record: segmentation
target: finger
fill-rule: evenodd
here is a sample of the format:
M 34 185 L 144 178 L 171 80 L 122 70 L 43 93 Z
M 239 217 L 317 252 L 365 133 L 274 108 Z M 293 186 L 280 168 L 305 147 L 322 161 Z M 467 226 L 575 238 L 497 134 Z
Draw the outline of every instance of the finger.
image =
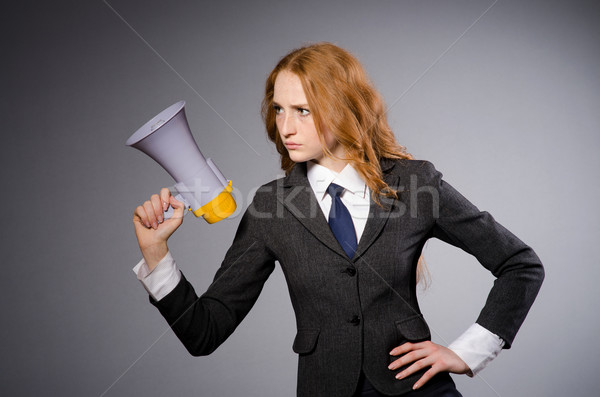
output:
M 174 208 L 185 207 L 185 204 L 181 201 L 177 200 L 174 196 L 170 196 L 169 198 L 169 202 L 173 207 Z
M 185 207 L 185 204 L 181 201 L 177 200 L 174 196 L 170 196 L 169 200 L 170 205 L 176 210 L 180 209 L 182 212 Z
M 139 206 L 135 209 L 134 214 L 134 222 L 138 222 L 145 226 L 145 227 L 150 228 L 150 224 L 148 220 L 148 217 L 145 210 L 143 206 Z
M 396 347 L 390 351 L 389 355 L 395 356 L 403 354 L 408 352 L 412 350 L 413 346 L 413 344 L 408 342 Z
M 164 214 L 163 205 L 161 199 L 158 194 L 153 194 L 155 195 L 152 195 L 150 200 L 153 206 L 154 211 L 156 219 L 157 219 L 158 223 L 162 223 L 164 220 L 163 212 Z
M 153 227 L 151 228 L 157 229 L 158 226 L 156 216 L 154 210 L 153 204 L 149 200 L 145 202 L 144 201 L 143 207 L 147 215 L 149 224 Z
M 424 385 L 439 372 L 434 366 L 427 371 L 423 374 L 423 375 L 413 386 L 413 390 L 419 389 L 420 388 Z
M 169 205 L 169 198 L 171 195 L 171 193 L 169 189 L 167 188 L 162 188 L 160 192 L 160 196 L 162 201 L 163 207 L 163 211 L 165 211 L 168 209 Z
M 175 197 L 171 196 L 169 198 L 170 205 L 174 208 L 172 219 L 178 219 L 176 218 L 182 219 L 184 215 L 185 205 L 185 204 L 180 201 L 178 201 Z
M 396 375 L 396 379 L 401 379 L 409 376 L 429 366 L 433 366 L 434 360 L 428 356 L 426 357 L 414 362 L 413 364 Z
M 414 350 L 422 348 L 426 346 L 426 342 L 421 342 L 415 343 L 408 342 L 396 347 L 390 351 L 389 355 L 395 356 L 399 355 L 404 354 L 413 350 Z
M 418 349 L 405 354 L 400 358 L 391 363 L 388 367 L 391 370 L 395 370 L 403 366 L 423 358 L 427 356 L 427 351 L 424 349 Z

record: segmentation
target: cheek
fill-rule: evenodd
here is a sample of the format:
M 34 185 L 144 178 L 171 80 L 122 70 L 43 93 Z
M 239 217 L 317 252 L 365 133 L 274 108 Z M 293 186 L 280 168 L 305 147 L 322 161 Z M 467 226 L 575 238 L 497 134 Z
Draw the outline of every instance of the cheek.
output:
M 336 146 L 336 142 L 337 142 L 334 136 L 327 130 L 325 130 L 324 133 L 324 139 L 328 148 L 331 150 Z
M 313 147 L 316 147 L 321 148 L 321 142 L 318 134 L 314 128 L 310 128 L 312 129 L 308 129 L 306 136 L 308 136 L 310 142 Z
M 279 119 L 277 118 L 276 117 L 275 124 L 277 130 L 277 134 L 280 136 L 282 136 L 281 132 L 281 128 Z
M 306 121 L 306 122 L 302 124 L 302 128 L 305 134 L 305 135 L 310 137 L 312 141 L 318 141 L 320 142 L 319 136 L 313 121 Z

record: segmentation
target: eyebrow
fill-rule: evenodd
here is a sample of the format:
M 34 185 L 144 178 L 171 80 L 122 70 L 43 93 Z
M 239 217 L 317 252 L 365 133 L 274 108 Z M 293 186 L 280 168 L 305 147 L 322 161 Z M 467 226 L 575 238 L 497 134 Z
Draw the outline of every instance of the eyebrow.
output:
M 292 108 L 308 108 L 308 104 L 298 104 L 296 105 L 291 105 Z M 280 104 L 275 101 L 273 101 L 273 105 L 276 105 L 282 107 Z

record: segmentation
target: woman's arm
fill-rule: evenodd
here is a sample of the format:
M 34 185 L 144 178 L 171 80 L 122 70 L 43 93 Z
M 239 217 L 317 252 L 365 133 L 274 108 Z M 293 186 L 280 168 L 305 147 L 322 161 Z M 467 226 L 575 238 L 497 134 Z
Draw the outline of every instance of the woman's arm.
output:
M 544 278 L 544 268 L 539 258 L 532 249 L 499 223 L 487 211 L 481 211 L 451 186 L 442 179 L 442 174 L 434 168 L 432 164 L 428 163 L 432 177 L 432 184 L 439 193 L 439 215 L 435 221 L 433 236 L 458 247 L 475 256 L 481 264 L 491 272 L 496 278 L 485 304 L 476 322 L 501 338 L 505 343 L 503 349 L 510 348 L 515 337 L 538 293 Z
M 544 277 L 543 266 L 534 251 L 496 221 L 489 213 L 479 210 L 451 186 L 442 179 L 442 174 L 428 162 L 424 162 L 426 185 L 433 188 L 430 200 L 425 207 L 431 207 L 435 222 L 431 235 L 456 246 L 475 256 L 481 264 L 493 273 L 497 278 L 476 324 L 501 338 L 500 348 L 510 348 L 515 335 L 522 323 L 538 292 Z M 406 343 L 392 350 L 391 355 L 402 356 L 390 365 L 390 369 L 395 369 L 408 364 L 414 363 L 399 374 L 400 379 L 426 367 L 431 367 L 413 387 L 419 388 L 439 372 L 467 373 L 469 368 L 455 352 L 445 347 L 429 341 L 418 343 Z
M 199 298 L 192 286 L 183 275 L 175 288 L 163 298 L 157 301 L 150 296 L 149 300 L 160 312 L 189 352 L 195 356 L 208 355 L 227 339 L 250 310 L 256 301 L 266 281 L 274 268 L 275 259 L 260 238 L 260 224 L 249 207 L 243 215 L 233 242 L 207 291 Z

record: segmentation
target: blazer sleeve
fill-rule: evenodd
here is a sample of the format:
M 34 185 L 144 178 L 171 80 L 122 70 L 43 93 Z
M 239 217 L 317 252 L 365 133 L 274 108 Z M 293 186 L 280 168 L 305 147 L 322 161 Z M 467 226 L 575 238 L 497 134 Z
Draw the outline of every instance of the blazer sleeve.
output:
M 195 356 L 209 355 L 230 336 L 255 303 L 266 281 L 274 269 L 275 260 L 260 237 L 260 220 L 252 203 L 245 212 L 240 222 L 232 244 L 228 250 L 209 288 L 202 296 L 198 297 L 192 286 L 183 274 L 180 281 L 173 291 L 157 302 L 150 295 L 150 301 L 160 312 L 172 328 L 174 332 L 190 353 Z
M 450 185 L 442 179 L 442 174 L 430 163 L 426 161 L 427 169 L 426 174 L 431 178 L 430 183 L 438 193 L 437 200 L 440 205 L 436 205 L 434 195 L 434 219 L 433 236 L 460 248 L 476 257 L 478 261 L 496 277 L 485 304 L 476 321 L 480 325 L 505 340 L 504 349 L 510 348 L 515 337 L 538 293 L 544 278 L 544 268 L 539 258 L 532 249 L 499 223 L 487 211 L 481 211 Z M 436 215 L 435 206 L 439 210 Z

